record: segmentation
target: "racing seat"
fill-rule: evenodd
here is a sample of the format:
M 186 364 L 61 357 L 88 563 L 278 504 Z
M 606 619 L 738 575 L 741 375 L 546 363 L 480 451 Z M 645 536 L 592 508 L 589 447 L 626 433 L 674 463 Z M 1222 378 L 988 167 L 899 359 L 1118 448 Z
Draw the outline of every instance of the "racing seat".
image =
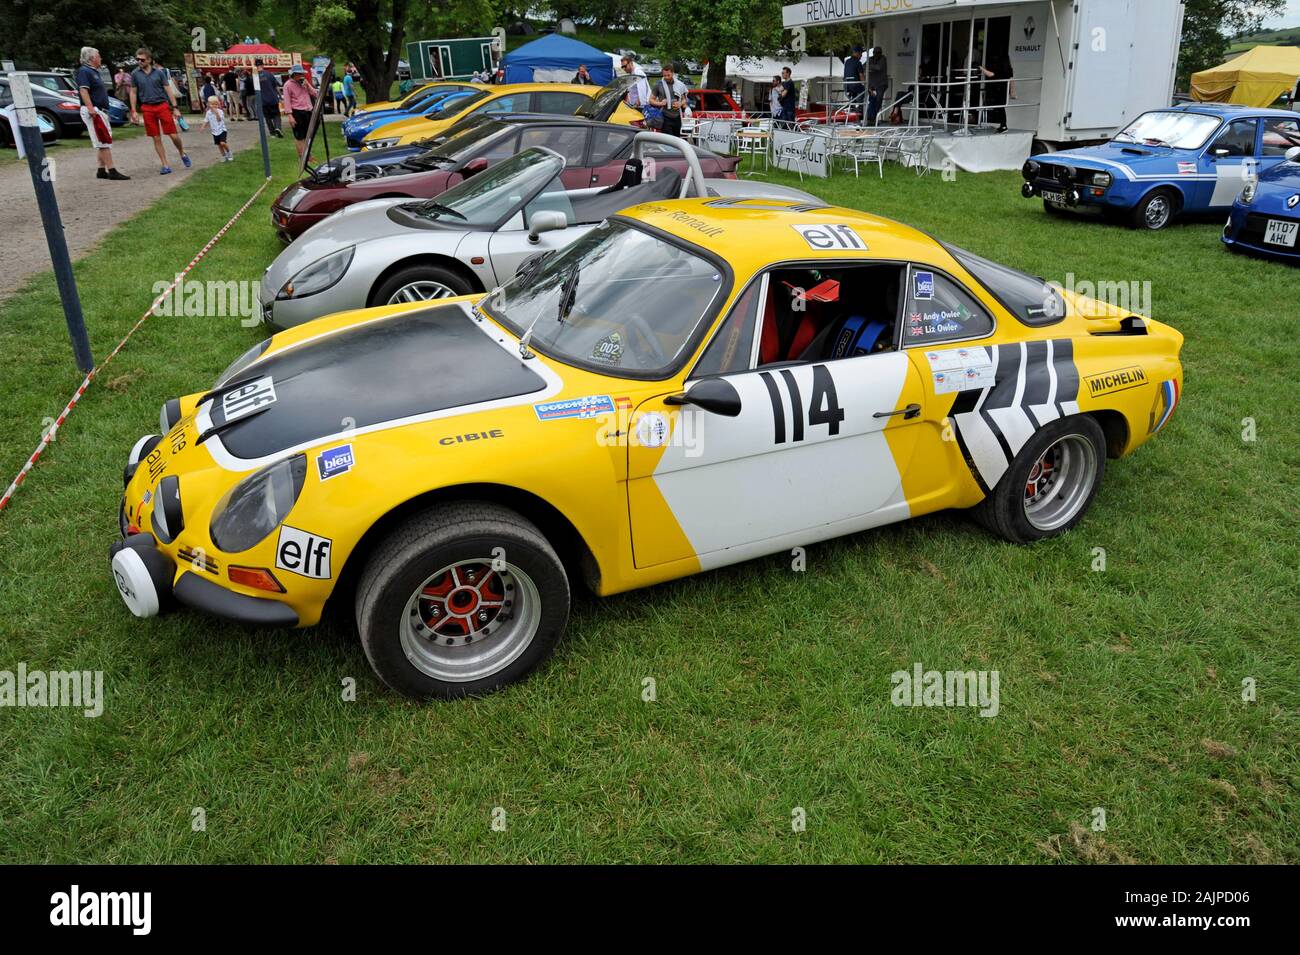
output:
M 827 324 L 815 338 L 809 342 L 799 355 L 800 361 L 829 360 L 869 354 L 876 349 L 886 328 L 886 323 L 879 320 L 869 320 L 864 316 L 855 314 Z
M 572 198 L 573 223 L 596 223 L 632 205 L 646 202 L 676 198 L 681 191 L 682 175 L 674 169 L 663 167 L 654 181 L 610 191 L 606 190 L 587 196 Z
M 632 158 L 625 161 L 622 173 L 619 181 L 601 190 L 597 195 L 603 195 L 642 184 L 642 161 Z

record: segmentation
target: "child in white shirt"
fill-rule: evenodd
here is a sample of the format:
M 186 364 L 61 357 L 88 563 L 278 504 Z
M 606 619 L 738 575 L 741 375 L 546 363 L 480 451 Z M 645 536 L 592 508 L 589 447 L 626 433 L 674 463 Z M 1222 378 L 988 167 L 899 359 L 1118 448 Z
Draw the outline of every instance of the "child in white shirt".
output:
M 227 130 L 225 114 L 220 97 L 210 96 L 208 100 L 208 108 L 202 125 L 210 128 L 214 143 L 220 150 L 223 162 L 233 161 L 233 156 L 227 143 Z

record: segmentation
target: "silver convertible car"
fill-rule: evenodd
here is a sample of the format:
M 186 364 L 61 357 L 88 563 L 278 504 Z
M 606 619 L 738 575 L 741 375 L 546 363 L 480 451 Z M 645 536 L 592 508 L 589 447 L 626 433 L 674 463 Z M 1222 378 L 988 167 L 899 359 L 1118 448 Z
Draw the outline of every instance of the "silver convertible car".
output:
M 276 328 L 287 328 L 342 310 L 484 292 L 511 280 L 525 260 L 568 245 L 612 214 L 641 203 L 695 196 L 784 199 L 818 204 L 812 195 L 789 187 L 731 179 L 705 179 L 693 149 L 682 149 L 682 141 L 659 133 L 638 132 L 632 158 L 627 162 L 622 179 L 613 186 L 566 191 L 561 180 L 564 158 L 547 148 L 529 148 L 429 200 L 375 199 L 345 207 L 307 230 L 266 269 L 259 294 L 264 320 Z M 642 145 L 671 144 L 686 157 L 687 175 L 643 157 Z

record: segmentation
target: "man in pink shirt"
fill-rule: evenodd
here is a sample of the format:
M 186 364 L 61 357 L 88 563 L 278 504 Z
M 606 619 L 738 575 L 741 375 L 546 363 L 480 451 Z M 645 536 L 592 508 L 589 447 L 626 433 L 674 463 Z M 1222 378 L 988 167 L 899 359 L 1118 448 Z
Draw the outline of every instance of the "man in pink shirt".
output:
M 291 68 L 288 81 L 285 85 L 283 93 L 283 110 L 293 131 L 297 151 L 300 161 L 308 145 L 306 141 L 315 98 L 315 92 L 307 82 L 305 72 L 301 65 L 296 65 Z M 306 160 L 310 162 L 310 155 Z

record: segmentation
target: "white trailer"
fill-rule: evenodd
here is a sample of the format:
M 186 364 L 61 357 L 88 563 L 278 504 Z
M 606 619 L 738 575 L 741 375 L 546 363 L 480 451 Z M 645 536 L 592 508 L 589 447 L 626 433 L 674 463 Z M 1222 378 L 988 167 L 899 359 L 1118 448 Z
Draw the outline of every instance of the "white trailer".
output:
M 784 6 L 784 26 L 798 32 L 808 54 L 822 62 L 816 27 L 869 20 L 869 43 L 886 52 L 890 82 L 886 106 L 911 91 L 912 95 L 902 107 L 914 124 L 933 123 L 955 127 L 986 123 L 990 83 L 980 69 L 1005 56 L 1014 74 L 1014 97 L 1006 103 L 1007 125 L 1049 148 L 1109 138 L 1144 111 L 1171 105 L 1186 0 L 810 0 Z

